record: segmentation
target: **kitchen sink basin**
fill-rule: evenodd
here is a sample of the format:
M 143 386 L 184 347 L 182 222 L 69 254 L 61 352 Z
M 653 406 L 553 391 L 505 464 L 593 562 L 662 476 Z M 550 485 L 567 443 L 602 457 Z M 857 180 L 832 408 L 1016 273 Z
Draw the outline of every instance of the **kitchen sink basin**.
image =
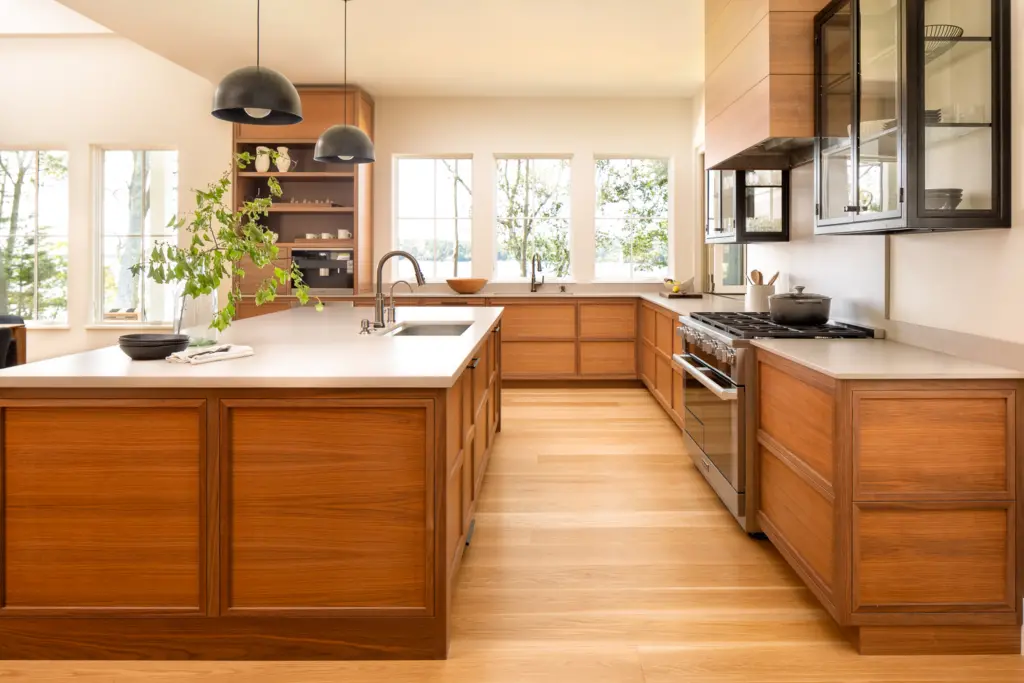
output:
M 471 323 L 446 323 L 424 322 L 410 322 L 401 324 L 395 329 L 384 336 L 459 336 L 465 332 L 471 325 Z

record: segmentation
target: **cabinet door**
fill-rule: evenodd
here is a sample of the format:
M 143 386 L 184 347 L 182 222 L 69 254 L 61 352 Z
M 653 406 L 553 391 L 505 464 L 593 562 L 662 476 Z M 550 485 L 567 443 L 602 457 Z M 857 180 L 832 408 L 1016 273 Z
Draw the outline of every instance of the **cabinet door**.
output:
M 728 237 L 736 234 L 737 208 L 737 171 L 721 171 L 721 187 L 720 229 L 717 235 L 721 237 Z
M 837 5 L 834 13 L 822 23 L 819 29 L 818 118 L 817 127 L 819 223 L 850 221 L 857 205 L 853 169 L 853 99 L 856 82 L 853 59 L 853 20 L 850 1 Z
M 654 307 L 646 303 L 641 305 L 641 323 L 640 327 L 641 333 L 641 338 L 645 341 L 652 344 L 656 343 L 655 333 L 657 322 L 657 313 Z
M 721 171 L 715 170 L 711 170 L 707 172 L 706 222 L 706 239 L 709 240 L 720 235 L 722 228 L 720 221 L 721 201 Z
M 252 299 L 245 299 L 238 304 L 234 318 L 234 320 L 240 320 L 290 309 L 293 303 L 286 301 L 277 301 L 265 303 L 258 307 Z

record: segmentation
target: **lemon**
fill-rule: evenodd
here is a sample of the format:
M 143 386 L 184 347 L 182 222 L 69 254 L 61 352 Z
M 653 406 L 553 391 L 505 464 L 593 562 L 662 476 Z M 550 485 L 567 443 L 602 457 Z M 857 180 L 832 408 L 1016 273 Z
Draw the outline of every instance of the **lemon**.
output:
M 680 291 L 680 286 L 678 285 L 674 285 L 672 288 L 672 292 L 675 293 L 681 292 Z

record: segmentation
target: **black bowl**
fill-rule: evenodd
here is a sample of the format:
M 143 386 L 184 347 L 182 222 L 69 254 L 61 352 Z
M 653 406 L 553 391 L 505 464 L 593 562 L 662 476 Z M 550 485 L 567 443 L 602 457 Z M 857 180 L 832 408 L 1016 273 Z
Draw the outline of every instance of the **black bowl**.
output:
M 172 354 L 187 349 L 189 344 L 189 339 L 188 335 L 163 334 L 130 334 L 119 337 L 119 345 L 122 351 L 133 360 L 158 360 L 165 359 Z

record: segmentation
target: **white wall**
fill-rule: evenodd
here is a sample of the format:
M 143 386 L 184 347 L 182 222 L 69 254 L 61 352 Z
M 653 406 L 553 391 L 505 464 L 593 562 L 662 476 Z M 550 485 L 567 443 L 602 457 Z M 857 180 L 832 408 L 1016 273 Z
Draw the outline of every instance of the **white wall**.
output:
M 788 243 L 748 245 L 748 270 L 758 269 L 768 278 L 777 271 L 781 273 L 776 283 L 776 292 L 785 292 L 798 285 L 806 286 L 807 291 L 832 297 L 831 310 L 833 319 L 882 327 L 885 321 L 886 287 L 886 237 L 876 235 L 854 236 L 815 236 L 813 232 L 813 193 L 814 171 L 813 163 L 794 168 L 791 172 L 790 239 Z
M 694 276 L 692 156 L 692 107 L 689 99 L 454 99 L 383 98 L 376 101 L 376 142 L 374 244 L 377 259 L 394 244 L 392 177 L 394 155 L 473 154 L 473 184 L 475 188 L 495 188 L 495 154 L 572 154 L 571 183 L 572 260 L 573 281 L 586 283 L 594 278 L 595 155 L 629 155 L 671 158 L 672 209 L 670 237 L 670 273 L 679 280 Z M 494 240 L 495 192 L 474 192 L 472 252 L 474 276 L 490 277 L 495 261 Z
M 214 85 L 123 38 L 111 36 L 61 38 L 0 38 L 0 64 L 26 66 L 0 69 L 0 91 L 9 94 L 0 110 L 0 148 L 66 149 L 69 153 L 70 219 L 68 329 L 29 330 L 28 357 L 33 360 L 114 344 L 122 329 L 87 329 L 92 321 L 94 263 L 92 146 L 116 146 L 126 148 L 162 147 L 179 150 L 179 206 L 184 211 L 193 207 L 191 188 L 205 186 L 227 169 L 231 151 L 231 126 L 210 117 L 209 110 Z

